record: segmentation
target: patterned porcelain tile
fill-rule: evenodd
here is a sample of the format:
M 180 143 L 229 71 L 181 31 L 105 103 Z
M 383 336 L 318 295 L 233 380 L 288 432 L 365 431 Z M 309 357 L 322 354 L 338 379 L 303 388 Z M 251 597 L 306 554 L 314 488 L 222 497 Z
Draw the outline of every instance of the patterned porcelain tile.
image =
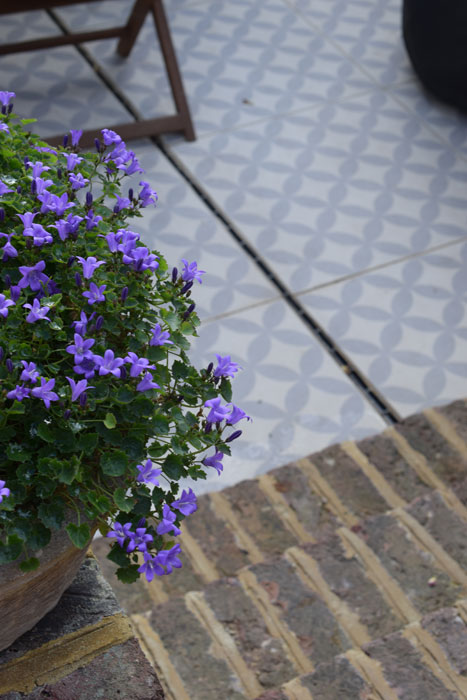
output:
M 442 138 L 453 146 L 461 156 L 467 159 L 467 116 L 440 102 L 426 92 L 421 84 L 416 80 L 406 85 L 401 86 L 393 91 L 393 95 L 402 103 L 430 126 Z
M 400 263 L 298 298 L 327 330 L 355 364 L 359 367 L 393 406 L 405 417 L 430 406 L 449 402 L 467 396 L 467 242 L 446 246 L 440 251 Z
M 401 27 L 402 0 L 291 0 L 313 26 L 338 45 L 358 63 L 364 71 L 372 75 L 381 84 L 388 85 L 407 80 L 411 75 L 410 65 L 402 42 Z
M 91 68 L 73 47 L 61 47 L 53 49 L 9 55 L 0 57 L 0 89 L 16 91 L 15 110 L 24 117 L 34 116 L 38 121 L 33 130 L 44 136 L 51 136 L 74 127 L 87 128 L 105 126 L 128 118 L 126 111 L 112 94 L 102 83 Z M 39 37 L 57 33 L 57 27 L 43 11 L 10 15 L 0 23 L 0 41 L 7 42 L 28 38 Z
M 215 353 L 228 354 L 244 368 L 233 382 L 233 402 L 244 409 L 253 419 L 252 424 L 244 421 L 237 426 L 245 431 L 240 439 L 232 443 L 232 457 L 225 460 L 225 468 L 221 479 L 212 469 L 207 482 L 196 481 L 196 491 L 220 489 L 345 439 L 354 439 L 383 430 L 385 425 L 346 376 L 342 373 L 297 317 L 282 300 L 253 308 L 201 326 L 199 338 L 194 341 L 191 356 L 196 366 L 203 367 L 215 358 Z
M 281 0 L 212 0 L 193 5 L 183 6 L 166 3 L 171 29 L 192 114 L 198 134 L 219 129 L 229 129 L 260 118 L 306 107 L 310 103 L 352 95 L 371 88 L 372 82 L 338 51 L 319 36 L 292 10 Z M 124 60 L 115 55 L 115 43 L 111 41 L 89 44 L 88 48 L 143 114 L 149 116 L 172 111 L 173 107 L 151 19 L 148 18 L 130 58 Z
M 152 248 L 159 249 L 170 265 L 183 266 L 180 259 L 196 260 L 200 269 L 206 270 L 202 284 L 197 283 L 192 293 L 200 317 L 205 318 L 227 313 L 263 300 L 276 297 L 278 292 L 233 239 L 225 228 L 175 169 L 158 148 L 149 142 L 133 142 L 132 146 L 146 172 L 131 179 L 136 192 L 141 178 L 147 180 L 158 193 L 158 207 L 149 207 L 143 210 L 143 218 L 134 220 L 130 227 L 142 234 L 143 240 Z
M 308 112 L 256 124 L 246 128 L 203 138 L 192 144 L 184 143 L 175 145 L 175 152 L 237 226 L 292 290 L 299 291 L 405 256 L 466 235 L 467 231 L 466 171 L 464 162 L 457 157 L 456 151 L 428 130 L 418 117 L 408 112 L 385 93 L 375 90 L 373 94 L 346 101 L 313 108 Z

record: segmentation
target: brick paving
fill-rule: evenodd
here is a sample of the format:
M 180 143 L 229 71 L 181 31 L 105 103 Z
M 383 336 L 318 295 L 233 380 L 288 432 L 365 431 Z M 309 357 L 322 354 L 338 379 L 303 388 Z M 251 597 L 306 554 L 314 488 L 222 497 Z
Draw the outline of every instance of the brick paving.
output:
M 183 523 L 184 568 L 169 577 L 126 587 L 115 581 L 113 564 L 104 558 L 109 542 L 97 539 L 93 548 L 108 579 L 131 620 L 145 654 L 156 669 L 169 700 L 453 700 L 467 697 L 467 401 L 461 401 L 408 418 L 380 435 L 354 443 L 344 443 L 225 490 L 199 497 L 199 510 Z

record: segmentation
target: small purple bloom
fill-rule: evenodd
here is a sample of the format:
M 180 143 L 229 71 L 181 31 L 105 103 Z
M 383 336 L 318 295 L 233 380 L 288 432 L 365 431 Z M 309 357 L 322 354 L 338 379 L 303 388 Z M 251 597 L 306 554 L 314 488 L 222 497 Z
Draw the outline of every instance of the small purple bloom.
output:
M 93 210 L 89 209 L 88 213 L 87 213 L 85 218 L 86 222 L 86 230 L 91 230 L 95 227 L 97 227 L 98 223 L 102 220 L 102 216 L 98 215 L 94 215 Z
M 88 386 L 88 383 L 86 379 L 79 380 L 77 383 L 73 379 L 66 376 L 71 388 L 72 392 L 72 401 L 76 401 L 85 390 L 92 388 L 96 388 L 93 386 Z
M 145 208 L 151 204 L 155 204 L 153 205 L 156 206 L 158 198 L 157 193 L 153 190 L 151 188 L 148 182 L 142 181 L 138 184 L 143 187 L 142 188 L 139 194 L 139 198 L 141 201 L 141 207 Z
M 7 398 L 19 401 L 21 401 L 25 398 L 28 398 L 31 390 L 23 385 L 22 386 L 16 385 L 15 389 L 8 392 L 7 394 Z
M 10 288 L 10 293 L 12 301 L 16 303 L 20 297 L 21 295 L 21 288 L 17 285 L 12 285 Z
M 130 372 L 130 376 L 134 377 L 138 376 L 142 372 L 149 369 L 155 369 L 155 365 L 150 365 L 148 359 L 139 357 L 133 352 L 128 352 L 128 355 L 124 358 L 126 363 L 128 363 L 131 365 Z
M 101 285 L 99 288 L 94 282 L 90 282 L 90 290 L 81 294 L 88 299 L 88 304 L 92 305 L 92 304 L 105 301 L 105 297 L 103 292 L 106 288 L 106 285 Z
M 7 234 L 0 232 L 0 237 L 4 237 L 8 239 L 4 246 L 0 249 L 0 253 L 3 252 L 2 261 L 6 261 L 10 258 L 14 258 L 18 256 L 18 252 L 16 248 L 11 244 L 11 237 L 15 234 L 13 233 Z
M 103 357 L 98 355 L 93 355 L 93 359 L 95 363 L 99 368 L 99 375 L 101 376 L 106 375 L 110 373 L 120 379 L 121 373 L 120 367 L 124 362 L 123 358 L 115 357 L 113 350 L 107 349 L 105 352 Z
M 72 146 L 77 146 L 82 135 L 83 131 L 81 130 L 70 129 L 70 131 L 72 142 Z
M 141 392 L 146 391 L 153 389 L 158 389 L 161 387 L 153 381 L 153 376 L 148 371 L 137 385 L 136 389 Z
M 10 494 L 10 489 L 5 487 L 5 481 L 1 480 L 0 481 L 0 501 L 1 503 L 4 497 L 8 497 Z
M 187 491 L 183 490 L 181 497 L 177 500 L 172 503 L 171 507 L 179 510 L 183 515 L 187 516 L 191 514 L 197 510 L 196 496 L 191 488 Z
M 39 373 L 36 368 L 36 364 L 33 362 L 21 361 L 24 368 L 19 378 L 23 381 L 28 381 L 32 383 L 36 383 L 39 376 Z
M 173 344 L 173 341 L 169 340 L 170 334 L 166 331 L 162 331 L 159 323 L 157 323 L 152 330 L 153 335 L 151 339 L 149 344 L 152 346 L 161 346 L 165 344 Z
M 108 532 L 106 536 L 116 538 L 119 545 L 123 548 L 125 539 L 130 537 L 133 534 L 131 530 L 132 524 L 129 522 L 122 525 L 116 521 L 113 525 L 113 530 Z
M 87 317 L 85 312 L 81 310 L 80 317 L 80 321 L 75 321 L 71 324 L 75 327 L 75 332 L 82 336 L 86 335 L 87 326 L 88 322 L 90 322 L 95 315 L 97 313 L 95 312 L 92 313 L 89 319 Z
M 146 532 L 146 527 L 137 527 L 134 534 L 132 532 L 130 535 L 130 541 L 126 549 L 127 553 L 131 553 L 133 551 L 137 548 L 141 552 L 147 552 L 147 543 L 152 542 L 153 540 L 153 536 Z
M 0 91 L 0 101 L 3 106 L 8 106 L 9 103 L 12 98 L 16 97 L 16 93 L 9 91 Z
M 8 188 L 8 186 L 0 180 L 0 196 L 4 195 L 4 194 L 13 192 L 15 190 Z
M 122 260 L 124 264 L 128 264 L 132 266 L 135 271 L 143 271 L 147 269 L 154 271 L 159 267 L 159 263 L 157 261 L 157 256 L 149 253 L 148 249 L 142 246 L 140 247 L 136 247 L 129 251 L 123 254 Z
M 167 504 L 164 504 L 163 509 L 163 513 L 162 520 L 159 524 L 156 531 L 160 535 L 165 534 L 172 531 L 175 536 L 179 535 L 182 531 L 174 524 L 176 519 L 176 514 L 172 512 Z
M 75 363 L 77 365 L 81 364 L 85 358 L 93 358 L 93 354 L 89 349 L 95 344 L 95 340 L 91 338 L 86 340 L 84 340 L 82 336 L 75 332 L 74 337 L 74 344 L 67 347 L 66 350 L 69 354 L 73 354 Z
M 241 369 L 237 363 L 231 361 L 230 356 L 223 357 L 216 353 L 216 357 L 218 361 L 218 364 L 213 373 L 213 376 L 216 377 L 228 376 L 233 378 L 235 373 L 240 369 Z
M 71 173 L 68 179 L 71 185 L 73 190 L 77 190 L 85 187 L 89 183 L 89 179 L 83 177 L 82 173 Z
M 205 274 L 206 271 L 198 270 L 196 262 L 188 263 L 186 259 L 181 259 L 184 264 L 184 268 L 181 274 L 182 279 L 186 282 L 192 281 L 196 279 L 200 283 L 202 282 L 201 277 L 202 274 Z
M 33 179 L 41 177 L 42 172 L 50 170 L 50 167 L 43 165 L 42 161 L 37 161 L 35 162 L 29 161 L 26 162 L 27 168 L 32 167 L 32 172 L 31 174 Z M 52 182 L 51 180 L 51 184 L 53 184 Z
M 212 467 L 216 469 L 216 470 L 219 475 L 223 470 L 223 465 L 221 461 L 224 456 L 222 452 L 218 451 L 215 454 L 202 460 L 202 463 L 206 466 Z
M 37 197 L 42 202 L 41 213 L 53 212 L 59 217 L 63 215 L 68 208 L 76 206 L 73 202 L 68 202 L 68 195 L 66 192 L 59 196 L 51 193 L 46 190 Z
M 66 156 L 67 164 L 67 170 L 69 171 L 73 171 L 77 164 L 81 163 L 83 159 L 84 158 L 80 157 L 75 153 L 71 153 Z
M 157 556 L 153 557 L 150 553 L 144 551 L 143 555 L 144 559 L 144 563 L 138 568 L 138 573 L 144 573 L 148 582 L 152 581 L 155 575 L 160 576 L 165 574 L 164 570 L 158 562 Z
M 115 195 L 117 200 L 117 202 L 114 208 L 114 212 L 118 213 L 124 209 L 130 207 L 131 203 L 130 199 L 123 197 L 118 196 L 120 195 Z
M 101 130 L 103 138 L 104 144 L 107 146 L 114 144 L 120 144 L 122 141 L 121 137 L 114 131 L 105 128 Z
M 41 195 L 45 193 L 49 194 L 46 187 L 53 185 L 53 181 L 48 179 L 45 180 L 40 177 L 37 177 L 32 180 L 31 185 L 31 192 L 37 195 Z
M 160 469 L 153 468 L 153 463 L 149 458 L 144 465 L 140 464 L 136 466 L 139 472 L 138 476 L 136 478 L 137 481 L 142 482 L 151 483 L 158 487 L 159 483 L 157 477 L 161 474 L 162 470 Z
M 168 575 L 172 573 L 172 567 L 181 568 L 182 564 L 178 557 L 181 552 L 181 547 L 179 543 L 177 543 L 169 550 L 162 550 L 158 553 L 156 557 L 158 562 L 163 566 L 167 566 L 166 573 Z
M 230 414 L 227 418 L 226 425 L 233 425 L 240 421 L 241 419 L 245 418 L 249 421 L 251 421 L 251 417 L 246 414 L 242 409 L 232 404 L 229 404 L 233 406 Z
M 86 279 L 90 279 L 96 269 L 102 265 L 106 264 L 105 261 L 98 261 L 95 257 L 91 256 L 86 259 L 82 257 L 78 256 L 77 259 L 83 266 L 83 275 Z
M 96 368 L 96 364 L 92 358 L 85 358 L 80 364 L 73 367 L 74 371 L 78 374 L 82 374 L 87 379 L 94 377 Z
M 8 125 L 4 123 L 0 123 L 0 132 L 4 132 L 8 134 L 10 133 Z
M 23 235 L 27 237 L 32 237 L 35 246 L 39 247 L 45 244 L 49 244 L 53 243 L 53 238 L 51 234 L 39 224 L 32 223 L 30 227 L 24 229 Z
M 59 398 L 57 394 L 52 391 L 55 385 L 55 379 L 51 379 L 48 381 L 41 377 L 41 386 L 33 388 L 31 391 L 32 396 L 42 399 L 47 409 L 49 409 L 51 401 L 57 401 Z
M 83 219 L 83 217 L 76 215 L 70 213 L 67 217 L 67 219 L 61 219 L 56 221 L 55 225 L 52 225 L 52 227 L 56 228 L 62 241 L 66 240 L 69 236 L 77 232 L 80 223 Z
M 121 166 L 116 166 L 124 171 L 127 175 L 131 175 L 137 172 L 144 173 L 144 169 L 141 166 L 134 153 L 130 151 L 131 157 L 130 164 L 125 167 Z
M 30 313 L 26 316 L 26 322 L 33 323 L 39 320 L 52 320 L 46 315 L 51 309 L 47 306 L 41 307 L 40 301 L 35 297 L 32 305 L 28 303 L 23 304 L 23 308 L 30 309 Z
M 221 421 L 225 419 L 229 413 L 229 404 L 223 407 L 219 404 L 221 404 L 221 397 L 216 397 L 218 398 L 211 399 L 205 402 L 204 406 L 211 409 L 206 419 L 208 423 L 215 423 Z
M 41 288 L 41 283 L 47 284 L 50 278 L 42 272 L 45 268 L 45 261 L 41 260 L 32 267 L 20 266 L 19 270 L 23 276 L 18 283 L 19 288 L 25 288 L 29 286 L 32 291 L 39 291 Z

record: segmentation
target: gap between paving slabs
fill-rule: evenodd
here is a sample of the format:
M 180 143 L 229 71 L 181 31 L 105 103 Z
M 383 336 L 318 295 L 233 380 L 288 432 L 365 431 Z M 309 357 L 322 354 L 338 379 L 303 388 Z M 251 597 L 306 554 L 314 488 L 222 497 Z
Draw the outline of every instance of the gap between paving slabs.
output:
M 149 140 L 157 147 L 218 220 L 222 223 L 226 230 L 280 293 L 281 297 L 307 327 L 312 334 L 324 347 L 334 361 L 377 413 L 387 424 L 392 425 L 401 421 L 401 417 L 395 409 L 338 346 L 331 337 L 297 300 L 287 287 L 242 235 L 241 231 L 229 220 L 227 216 L 161 138 L 152 136 Z M 106 70 L 97 62 L 86 48 L 81 45 L 75 47 L 99 78 L 109 89 L 122 105 L 137 122 L 144 118 L 108 74 Z M 47 10 L 47 13 L 63 34 L 71 33 L 67 25 L 54 10 Z

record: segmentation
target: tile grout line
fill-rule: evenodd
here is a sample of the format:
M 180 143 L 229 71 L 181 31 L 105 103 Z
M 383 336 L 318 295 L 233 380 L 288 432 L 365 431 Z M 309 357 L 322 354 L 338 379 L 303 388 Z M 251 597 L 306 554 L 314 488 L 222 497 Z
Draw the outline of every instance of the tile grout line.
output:
M 243 237 L 241 233 L 201 185 L 193 177 L 171 150 L 160 138 L 155 137 L 150 139 L 211 211 L 254 263 L 280 293 L 282 298 L 311 332 L 313 336 L 325 349 L 331 358 L 346 375 L 366 401 L 370 404 L 377 414 L 389 425 L 400 422 L 400 415 L 368 379 L 334 342 L 332 338 L 296 299 L 293 294 L 256 251 Z M 96 74 L 122 104 L 136 121 L 142 118 L 140 114 L 86 49 L 80 45 L 76 45 L 77 50 L 88 63 Z M 47 13 L 65 35 L 70 33 L 66 23 L 51 9 Z

